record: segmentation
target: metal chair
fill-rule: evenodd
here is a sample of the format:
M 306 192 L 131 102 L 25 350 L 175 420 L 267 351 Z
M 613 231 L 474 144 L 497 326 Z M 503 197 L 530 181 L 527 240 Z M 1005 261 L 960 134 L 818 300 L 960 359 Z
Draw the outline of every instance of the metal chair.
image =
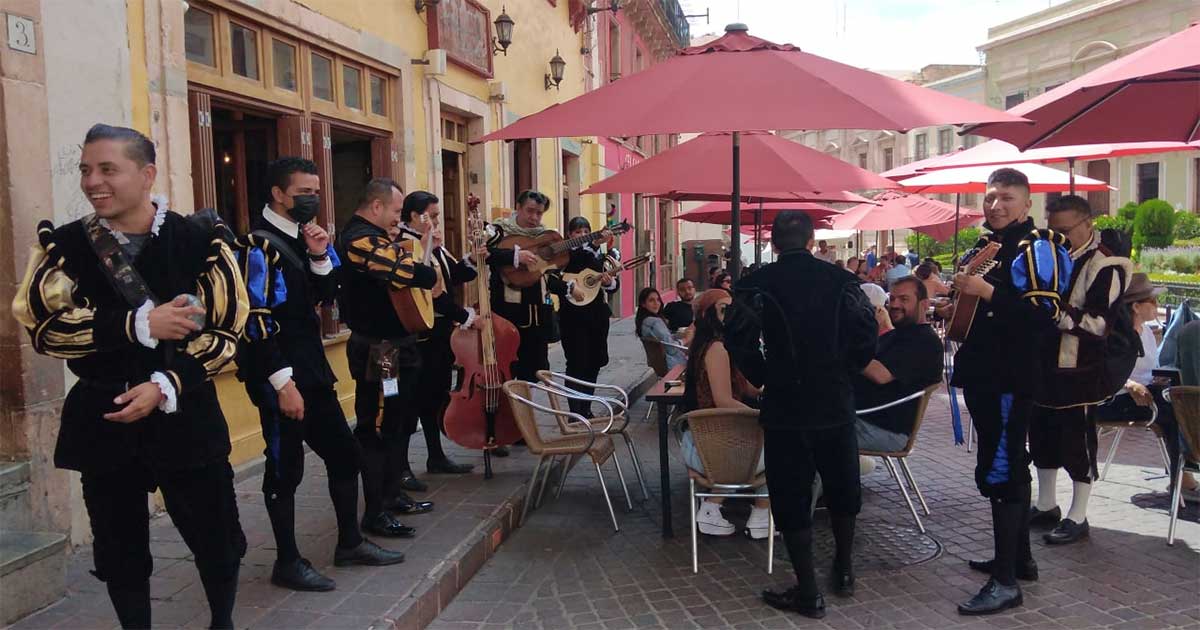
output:
M 1174 386 L 1164 392 L 1164 397 L 1172 404 L 1178 426 L 1181 445 L 1194 456 L 1200 455 L 1200 386 Z M 1178 515 L 1182 498 L 1182 476 L 1185 471 L 1200 472 L 1200 466 L 1187 463 L 1185 454 L 1181 448 L 1176 468 L 1172 474 L 1173 490 L 1167 544 L 1173 546 Z
M 670 370 L 667 365 L 665 347 L 668 346 L 680 349 L 686 353 L 689 349 L 684 345 L 668 342 L 663 342 L 652 338 L 642 337 L 641 339 L 646 356 L 648 366 L 652 369 L 658 378 L 664 378 Z M 657 403 L 651 403 L 642 422 L 648 421 Z
M 533 401 L 533 391 L 540 390 L 548 395 L 554 392 L 542 385 L 513 379 L 504 384 L 504 390 L 512 404 L 513 416 L 530 453 L 539 457 L 530 478 L 521 519 L 522 524 L 531 505 L 539 471 L 549 458 L 536 501 L 540 504 L 554 459 L 561 457 L 571 460 L 586 454 L 592 459 L 615 530 L 620 531 L 600 466 L 611 458 L 615 466 L 628 504 L 632 504 L 618 460 L 614 457 L 615 449 L 612 441 L 604 432 L 611 426 L 612 417 L 608 425 L 596 431 L 589 420 L 577 414 L 556 410 Z M 565 416 L 588 428 L 587 433 L 554 437 L 543 437 L 537 422 L 535 411 L 540 411 L 556 416 Z M 563 477 L 569 469 L 569 463 L 564 463 Z
M 880 406 L 855 411 L 859 417 L 900 405 L 911 401 L 918 400 L 913 426 L 907 443 L 903 449 L 896 451 L 876 451 L 859 449 L 860 455 L 880 457 L 896 483 L 921 533 L 926 531 L 909 493 L 896 469 L 896 464 L 892 460 L 896 460 L 908 483 L 916 493 L 925 514 L 929 515 L 930 511 L 921 491 L 907 463 L 907 458 L 913 448 L 930 399 L 941 383 L 931 385 L 922 390 L 895 401 Z
M 568 375 L 547 370 L 539 370 L 536 377 L 543 384 L 556 392 L 548 394 L 550 406 L 559 411 L 570 410 L 564 401 L 572 399 L 603 403 L 613 416 L 609 427 L 604 433 L 610 436 L 619 435 L 626 444 L 643 499 L 648 499 L 648 492 L 634 441 L 627 432 L 629 399 L 627 392 L 615 385 L 588 382 Z M 589 427 L 569 421 L 564 416 L 555 416 L 564 435 L 569 435 L 587 432 Z M 571 386 L 589 387 L 594 390 L 614 392 L 614 397 L 600 396 L 580 392 Z
M 1156 420 L 1159 412 L 1158 405 L 1152 400 L 1150 405 L 1151 417 L 1147 420 L 1107 421 L 1097 421 L 1098 438 L 1111 433 L 1114 436 L 1106 457 L 1104 467 L 1100 475 L 1099 480 L 1104 482 L 1124 432 L 1128 428 L 1140 427 L 1149 430 Z M 1160 451 L 1164 464 L 1164 469 L 1170 472 L 1170 466 L 1168 454 L 1165 445 L 1161 439 L 1156 439 L 1160 447 Z
M 757 474 L 757 465 L 763 448 L 764 436 L 758 421 L 758 409 L 702 409 L 680 415 L 672 421 L 677 429 L 686 421 L 704 469 L 689 474 L 689 494 L 691 501 L 691 543 L 693 572 L 698 574 L 698 541 L 696 515 L 697 500 L 710 497 L 768 499 L 765 474 Z M 768 525 L 768 573 L 773 573 L 774 537 L 774 520 L 771 514 Z M 696 492 L 697 481 L 715 492 Z M 679 436 L 681 432 L 676 430 L 674 435 Z M 762 490 L 746 492 L 757 488 Z M 719 493 L 715 490 L 728 490 Z

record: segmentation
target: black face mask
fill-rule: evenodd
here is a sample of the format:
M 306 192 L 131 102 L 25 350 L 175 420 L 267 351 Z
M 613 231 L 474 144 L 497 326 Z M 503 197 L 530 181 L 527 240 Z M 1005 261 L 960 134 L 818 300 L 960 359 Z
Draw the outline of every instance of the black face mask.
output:
M 294 206 L 287 211 L 293 220 L 302 225 L 312 221 L 318 214 L 320 207 L 320 199 L 318 195 L 312 194 L 294 195 L 293 200 Z

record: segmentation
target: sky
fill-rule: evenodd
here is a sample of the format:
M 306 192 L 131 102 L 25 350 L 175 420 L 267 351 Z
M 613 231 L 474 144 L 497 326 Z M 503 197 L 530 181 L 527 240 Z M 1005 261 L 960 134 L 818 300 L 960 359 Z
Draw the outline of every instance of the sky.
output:
M 746 22 L 752 34 L 780 43 L 792 43 L 806 51 L 852 65 L 877 70 L 914 70 L 931 63 L 962 64 L 980 64 L 980 56 L 974 47 L 986 41 L 988 28 L 1046 8 L 1065 0 L 678 0 L 687 14 L 703 14 L 707 8 L 712 16 L 708 25 L 702 17 L 689 20 L 693 36 L 722 32 L 726 23 Z

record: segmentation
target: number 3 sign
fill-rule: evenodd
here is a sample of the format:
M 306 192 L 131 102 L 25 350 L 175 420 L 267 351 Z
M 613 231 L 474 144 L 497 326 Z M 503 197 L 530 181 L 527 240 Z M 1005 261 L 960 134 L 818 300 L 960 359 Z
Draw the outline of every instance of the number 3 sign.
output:
M 35 25 L 33 20 L 26 17 L 9 14 L 7 17 L 8 45 L 11 49 L 36 55 Z

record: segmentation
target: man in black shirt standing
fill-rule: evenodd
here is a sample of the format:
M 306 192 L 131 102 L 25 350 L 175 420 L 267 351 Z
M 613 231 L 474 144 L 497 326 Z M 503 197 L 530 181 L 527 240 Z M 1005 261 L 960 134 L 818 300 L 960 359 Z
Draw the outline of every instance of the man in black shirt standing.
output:
M 855 521 L 861 506 L 860 472 L 851 379 L 868 365 L 876 348 L 877 327 L 873 312 L 856 276 L 812 257 L 813 227 L 811 219 L 802 212 L 784 212 L 777 216 L 772 227 L 772 245 L 779 259 L 739 281 L 734 291 L 740 301 L 725 315 L 726 345 L 739 368 L 752 383 L 764 386 L 760 419 L 765 432 L 765 464 L 773 515 L 784 538 L 798 583 L 784 592 L 763 591 L 766 604 L 817 619 L 825 615 L 824 600 L 816 584 L 812 553 L 811 499 L 814 474 L 819 473 L 825 488 L 836 545 L 832 586 L 839 596 L 850 596 L 854 590 L 852 556 Z M 737 309 L 748 308 L 760 318 L 762 344 L 751 314 L 738 318 Z
M 868 409 L 884 405 L 919 391 L 941 379 L 943 367 L 943 352 L 940 339 L 925 319 L 929 303 L 928 295 L 922 282 L 911 276 L 895 281 L 889 295 L 887 316 L 878 318 L 881 330 L 887 330 L 879 339 L 875 357 L 854 381 L 855 402 L 858 409 Z M 858 446 L 861 451 L 898 451 L 906 446 L 913 428 L 918 400 L 913 401 L 859 417 L 857 423 Z
M 676 284 L 677 300 L 668 304 L 663 307 L 663 313 L 671 330 L 676 331 L 692 325 L 694 317 L 692 304 L 696 291 L 693 281 L 687 278 L 681 278 Z
M 300 553 L 295 538 L 295 493 L 304 473 L 304 444 L 308 444 L 325 463 L 330 494 L 338 527 L 338 541 L 334 556 L 335 565 L 388 565 L 404 561 L 401 553 L 384 550 L 361 536 L 357 519 L 360 450 L 352 434 L 334 388 L 335 378 L 326 358 L 316 306 L 334 300 L 337 288 L 336 267 L 340 264 L 329 243 L 328 233 L 313 221 L 319 210 L 320 181 L 315 163 L 306 159 L 286 156 L 270 164 L 268 171 L 269 201 L 251 234 L 240 239 L 239 264 L 248 283 L 254 315 L 239 345 L 238 373 L 252 402 L 258 406 L 265 444 L 266 469 L 263 478 L 264 500 L 276 542 L 277 556 L 271 576 L 272 584 L 300 591 L 333 591 L 335 582 L 317 571 Z M 282 279 L 281 286 L 266 282 L 278 273 Z M 284 300 L 258 304 L 266 297 L 282 296 Z M 263 253 L 255 256 L 254 246 Z

